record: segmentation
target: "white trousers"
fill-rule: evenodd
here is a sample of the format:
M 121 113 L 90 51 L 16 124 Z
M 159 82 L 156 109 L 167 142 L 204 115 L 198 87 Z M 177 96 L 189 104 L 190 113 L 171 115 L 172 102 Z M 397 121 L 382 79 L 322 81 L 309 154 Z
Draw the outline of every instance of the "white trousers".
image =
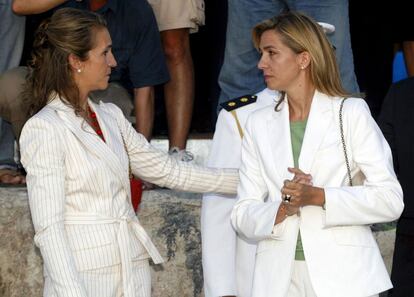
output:
M 287 296 L 290 297 L 317 297 L 314 291 L 311 283 L 307 266 L 305 261 L 295 261 L 293 268 L 292 278 L 289 290 Z M 366 296 L 369 297 L 378 297 L 378 295 Z
M 110 297 L 120 297 L 124 296 L 123 290 L 122 279 L 121 264 L 107 267 L 79 272 L 80 277 L 83 281 L 84 285 L 89 296 Z M 134 297 L 151 297 L 151 277 L 148 259 L 142 260 L 132 262 L 133 277 L 135 278 L 135 286 Z M 54 290 L 50 277 L 45 276 L 44 293 L 44 297 L 58 297 Z

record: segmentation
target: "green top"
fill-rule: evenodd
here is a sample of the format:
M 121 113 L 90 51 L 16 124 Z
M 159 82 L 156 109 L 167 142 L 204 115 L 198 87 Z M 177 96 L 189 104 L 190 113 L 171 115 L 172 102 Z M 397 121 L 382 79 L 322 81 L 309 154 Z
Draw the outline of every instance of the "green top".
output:
M 292 148 L 294 164 L 294 168 L 298 168 L 298 161 L 301 149 L 307 122 L 307 119 L 303 121 L 290 122 L 290 128 Z M 299 231 L 296 248 L 295 256 L 295 260 L 300 260 L 304 262 L 305 258 L 301 238 L 300 231 Z

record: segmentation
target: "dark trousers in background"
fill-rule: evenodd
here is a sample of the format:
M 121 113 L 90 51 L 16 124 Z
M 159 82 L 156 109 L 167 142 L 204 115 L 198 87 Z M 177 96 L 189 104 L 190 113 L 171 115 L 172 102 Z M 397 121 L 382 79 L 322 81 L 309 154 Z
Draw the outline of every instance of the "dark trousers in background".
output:
M 410 234 L 401 234 L 397 232 L 394 252 L 392 272 L 391 279 L 395 289 L 390 290 L 388 296 L 391 297 L 405 297 L 414 296 L 414 290 L 413 292 L 414 282 L 414 235 Z

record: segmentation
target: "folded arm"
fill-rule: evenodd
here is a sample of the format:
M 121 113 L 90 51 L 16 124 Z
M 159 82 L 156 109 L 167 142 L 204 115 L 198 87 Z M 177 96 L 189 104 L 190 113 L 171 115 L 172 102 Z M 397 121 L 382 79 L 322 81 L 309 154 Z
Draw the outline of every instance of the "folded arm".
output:
M 251 136 L 252 134 L 250 126 L 251 122 L 249 118 L 246 125 L 242 146 L 242 160 L 239 172 L 240 174 L 240 183 L 238 189 L 238 199 L 231 215 L 231 220 L 234 227 L 239 234 L 244 237 L 256 241 L 268 238 L 278 237 L 277 231 L 272 233 L 275 223 L 283 222 L 284 214 L 281 220 L 276 219 L 279 208 L 282 204 L 280 199 L 275 199 L 275 201 L 265 200 L 268 196 L 268 189 L 262 175 L 259 158 L 256 146 Z

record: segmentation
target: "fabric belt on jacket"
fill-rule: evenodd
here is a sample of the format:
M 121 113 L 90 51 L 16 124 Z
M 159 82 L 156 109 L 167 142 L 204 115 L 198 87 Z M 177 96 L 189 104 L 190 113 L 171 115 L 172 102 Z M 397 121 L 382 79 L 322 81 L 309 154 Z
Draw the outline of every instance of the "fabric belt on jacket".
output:
M 109 224 L 119 223 L 120 227 L 117 236 L 117 240 L 119 248 L 121 261 L 122 280 L 125 297 L 134 296 L 135 292 L 134 279 L 132 275 L 132 257 L 130 239 L 130 235 L 128 225 L 132 227 L 132 229 L 140 241 L 151 257 L 154 263 L 158 264 L 164 261 L 148 235 L 144 229 L 140 224 L 136 216 L 130 217 L 124 216 L 116 218 L 94 213 L 66 213 L 64 223 L 68 225 L 86 225 Z

